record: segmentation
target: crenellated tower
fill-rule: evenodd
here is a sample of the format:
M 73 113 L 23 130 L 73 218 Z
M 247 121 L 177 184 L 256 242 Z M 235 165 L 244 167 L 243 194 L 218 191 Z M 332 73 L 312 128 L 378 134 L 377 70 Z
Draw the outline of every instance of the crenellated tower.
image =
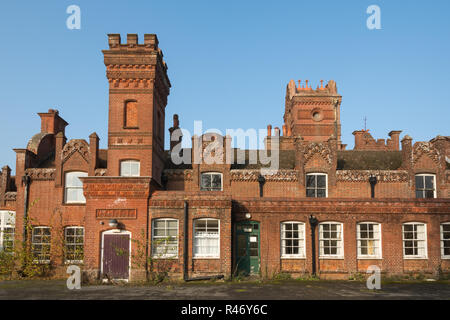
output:
M 325 87 L 322 80 L 321 85 L 314 89 L 310 86 L 308 79 L 303 86 L 300 79 L 297 86 L 292 79 L 287 86 L 284 120 L 285 125 L 288 136 L 301 136 L 305 141 L 318 142 L 325 142 L 333 135 L 336 139 L 339 150 L 345 147 L 341 142 L 340 106 L 343 97 L 337 93 L 336 83 L 331 79 Z
M 133 160 L 140 162 L 140 176 L 150 176 L 155 183 L 160 183 L 164 160 L 164 137 L 165 109 L 171 85 L 167 73 L 167 66 L 163 59 L 163 54 L 158 45 L 158 40 L 156 34 L 145 34 L 143 43 L 138 43 L 138 34 L 127 34 L 127 44 L 121 43 L 120 34 L 108 34 L 109 50 L 103 50 L 106 73 L 109 83 L 109 108 L 108 143 L 108 176 L 120 176 L 120 161 Z

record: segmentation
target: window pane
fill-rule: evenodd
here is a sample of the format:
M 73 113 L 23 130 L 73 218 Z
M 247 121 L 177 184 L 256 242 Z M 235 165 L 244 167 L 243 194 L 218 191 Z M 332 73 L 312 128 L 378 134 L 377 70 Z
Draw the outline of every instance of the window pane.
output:
M 220 190 L 221 188 L 221 175 L 219 174 L 216 174 L 212 175 L 212 187 L 217 190 Z
M 434 198 L 434 191 L 432 190 L 426 190 L 425 193 L 425 198 Z
M 202 174 L 201 179 L 201 185 L 202 189 L 209 189 L 211 186 L 211 175 L 209 174 Z
M 320 188 L 325 188 L 326 186 L 326 176 L 324 175 L 317 175 L 317 187 Z
M 428 189 L 434 189 L 434 176 L 425 176 L 425 188 Z
M 424 191 L 422 190 L 418 190 L 420 191 L 416 191 L 416 198 L 420 199 L 424 198 Z
M 306 196 L 309 197 L 315 197 L 315 190 L 313 189 L 307 189 L 306 192 Z
M 326 190 L 324 189 L 317 189 L 317 197 L 326 197 Z
M 308 187 L 312 187 L 312 188 L 316 187 L 315 175 L 307 175 L 306 178 L 306 186 Z
M 423 189 L 424 187 L 424 177 L 422 176 L 416 176 L 415 179 L 416 189 Z

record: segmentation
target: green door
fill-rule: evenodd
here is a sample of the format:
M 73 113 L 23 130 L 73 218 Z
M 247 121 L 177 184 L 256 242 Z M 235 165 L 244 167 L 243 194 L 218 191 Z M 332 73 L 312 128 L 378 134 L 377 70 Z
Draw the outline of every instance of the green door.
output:
M 236 274 L 250 275 L 259 274 L 260 268 L 260 231 L 259 222 L 245 221 L 236 223 L 235 228 L 235 262 Z

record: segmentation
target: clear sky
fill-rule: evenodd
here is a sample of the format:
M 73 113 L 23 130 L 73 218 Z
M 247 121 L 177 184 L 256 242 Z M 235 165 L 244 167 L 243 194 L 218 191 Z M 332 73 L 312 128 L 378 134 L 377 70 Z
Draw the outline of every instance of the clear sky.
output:
M 31 136 L 40 131 L 40 120 L 37 114 L 55 107 L 69 124 L 66 132 L 67 138 L 87 138 L 94 130 L 101 137 L 100 148 L 107 148 L 108 87 L 101 50 L 108 48 L 107 33 L 120 33 L 125 40 L 127 33 L 138 33 L 142 42 L 144 33 L 157 33 L 167 64 L 172 87 L 166 112 L 166 129 L 170 127 L 172 114 L 179 113 L 181 126 L 193 132 L 194 120 L 203 120 L 203 128 L 233 129 L 264 128 L 269 124 L 281 127 L 284 109 L 285 89 L 290 79 L 309 79 L 315 88 L 321 79 L 335 80 L 343 100 L 341 109 L 342 139 L 353 149 L 353 131 L 363 129 L 366 116 L 367 126 L 374 138 L 386 138 L 390 130 L 402 130 L 416 141 L 430 140 L 437 135 L 450 135 L 450 0 L 416 1 L 347 0 L 295 1 L 210 0 L 174 1 L 56 0 L 32 1 L 3 1 L 0 5 L 1 48 L 0 53 L 0 166 L 7 164 L 15 171 L 15 154 L 12 148 L 24 148 Z M 81 30 L 68 30 L 66 8 L 73 3 L 81 8 Z M 368 5 L 377 4 L 381 10 L 381 30 L 369 30 L 366 25 Z

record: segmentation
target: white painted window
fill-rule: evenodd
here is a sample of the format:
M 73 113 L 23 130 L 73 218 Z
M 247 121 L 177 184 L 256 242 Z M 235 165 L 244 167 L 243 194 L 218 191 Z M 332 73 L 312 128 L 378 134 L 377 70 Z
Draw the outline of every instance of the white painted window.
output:
M 363 259 L 367 258 L 376 259 L 381 259 L 382 256 L 381 251 L 381 226 L 379 223 L 367 222 L 357 223 L 357 240 L 358 254 L 358 258 Z
M 178 257 L 178 220 L 174 219 L 154 219 L 152 222 L 152 256 L 155 258 L 174 258 Z
M 309 197 L 327 197 L 327 175 L 322 173 L 311 173 L 306 175 L 306 196 Z
M 14 248 L 15 224 L 15 212 L 11 211 L 0 211 L 0 251 L 12 252 Z
M 140 176 L 140 162 L 136 160 L 126 160 L 120 162 L 120 176 L 129 177 L 136 177 Z
M 415 178 L 416 198 L 436 198 L 435 176 L 436 175 L 428 174 L 419 174 L 415 176 Z
M 421 259 L 427 259 L 427 235 L 426 224 L 413 222 L 403 224 L 403 240 L 404 258 Z
M 65 227 L 65 261 L 71 263 L 83 263 L 84 251 L 84 227 Z
M 65 175 L 65 203 L 86 203 L 86 200 L 83 194 L 83 184 L 79 178 L 88 176 L 86 172 L 67 172 Z
M 222 189 L 222 174 L 220 173 L 212 172 L 208 172 L 206 173 L 202 173 L 201 176 L 201 190 L 204 191 L 221 191 Z
M 440 233 L 441 243 L 441 255 L 443 259 L 450 259 L 450 222 L 446 223 L 441 224 L 440 229 L 441 229 Z
M 49 263 L 50 261 L 51 234 L 51 229 L 48 227 L 34 227 L 32 230 L 32 250 L 35 261 L 39 263 Z
M 281 225 L 281 253 L 282 257 L 287 258 L 305 258 L 305 224 L 300 222 L 282 222 Z
M 200 219 L 194 220 L 194 257 L 215 258 L 220 258 L 220 243 L 219 220 L 207 218 L 208 219 Z
M 334 222 L 325 222 L 319 224 L 319 247 L 320 251 L 319 256 L 322 258 L 332 258 L 341 259 L 344 257 L 343 248 L 343 227 L 342 223 Z

